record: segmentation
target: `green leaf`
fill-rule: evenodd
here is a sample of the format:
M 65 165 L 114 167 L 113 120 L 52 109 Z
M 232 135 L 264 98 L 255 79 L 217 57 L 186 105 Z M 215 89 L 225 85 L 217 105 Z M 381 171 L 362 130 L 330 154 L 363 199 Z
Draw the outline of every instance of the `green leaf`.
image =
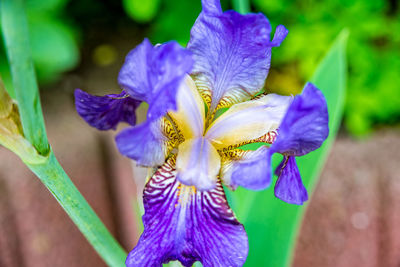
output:
M 1 25 L 10 66 L 19 112 L 15 110 L 16 104 L 7 95 L 4 90 L 0 90 L 0 99 L 2 107 L 0 115 L 0 143 L 9 148 L 19 155 L 26 165 L 38 176 L 41 181 L 54 196 L 93 247 L 109 266 L 121 267 L 125 265 L 126 252 L 122 248 L 115 240 L 90 206 L 76 188 L 54 156 L 48 143 L 44 125 L 43 115 L 41 111 L 40 99 L 30 51 L 26 16 L 22 0 L 2 0 L 0 8 Z
M 27 20 L 22 0 L 5 0 L 1 2 L 1 26 L 5 44 L 5 48 L 10 67 L 15 95 L 19 108 L 21 121 L 25 138 L 37 149 L 40 154 L 45 155 L 49 152 L 49 145 L 46 136 L 37 83 L 34 68 L 30 51 L 30 46 L 28 32 Z
M 307 204 L 300 206 L 288 204 L 274 197 L 274 192 L 272 187 L 261 192 L 250 192 L 244 189 L 239 189 L 234 193 L 228 193 L 233 207 L 236 212 L 238 218 L 244 225 L 248 234 L 250 250 L 245 266 L 263 266 L 277 267 L 290 266 L 296 243 L 296 239 Z M 298 165 L 305 185 L 311 195 L 325 161 L 337 134 L 342 117 L 343 110 L 346 79 L 346 71 L 345 50 L 348 33 L 345 29 L 337 38 L 318 68 L 311 80 L 324 94 L 328 103 L 330 135 L 321 148 L 297 159 Z M 281 159 L 281 155 L 274 155 L 273 163 L 274 169 Z

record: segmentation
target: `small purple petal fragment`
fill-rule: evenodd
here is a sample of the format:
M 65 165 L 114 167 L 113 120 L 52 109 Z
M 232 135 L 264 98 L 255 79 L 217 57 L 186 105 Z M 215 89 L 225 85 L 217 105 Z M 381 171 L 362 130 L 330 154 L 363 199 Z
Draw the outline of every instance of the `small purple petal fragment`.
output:
M 209 15 L 216 14 L 214 15 L 220 14 L 222 13 L 222 9 L 221 7 L 220 0 L 202 0 L 202 6 L 203 12 L 207 13 Z
M 162 134 L 158 120 L 153 122 L 147 121 L 134 127 L 130 127 L 123 130 L 116 136 L 116 142 L 120 153 L 136 161 L 138 165 L 147 166 L 158 166 L 162 165 L 165 159 L 164 146 L 167 138 Z
M 278 166 L 276 168 L 274 172 L 275 175 L 279 177 L 282 167 L 283 168 L 286 161 L 285 159 L 283 160 L 282 160 Z
M 270 67 L 271 53 L 271 44 L 270 39 L 271 27 L 267 18 L 262 13 L 242 15 L 234 11 L 230 11 L 222 12 L 219 1 L 202 0 L 203 10 L 197 19 L 191 31 L 191 38 L 187 47 L 191 52 L 192 50 L 195 63 L 192 73 L 195 81 L 202 90 L 212 90 L 211 110 L 215 109 L 222 98 L 229 99 L 230 102 L 237 103 L 250 98 L 258 92 L 263 85 L 268 73 Z M 283 35 L 281 30 L 279 30 L 275 45 L 281 41 Z
M 104 130 L 115 129 L 119 122 L 125 122 L 131 125 L 135 125 L 136 121 L 135 111 L 141 102 L 130 97 L 127 93 L 123 91 L 119 94 L 113 94 L 102 96 L 97 96 L 91 95 L 77 88 L 74 93 L 75 97 L 75 103 L 78 114 L 90 125 L 100 130 Z
M 146 185 L 143 196 L 145 212 L 143 218 L 144 230 L 136 247 L 130 252 L 126 261 L 126 267 L 159 266 L 170 261 L 178 260 L 185 266 L 191 266 L 196 261 L 200 261 L 205 267 L 218 266 L 242 266 L 246 259 L 248 251 L 248 241 L 244 228 L 236 219 L 228 204 L 220 181 L 214 190 L 206 191 L 198 191 L 191 187 L 180 184 L 176 179 L 176 171 L 171 161 L 167 161 L 153 176 Z
M 329 134 L 329 128 L 328 124 L 329 120 L 326 101 L 321 91 L 312 84 L 311 83 L 307 83 L 301 95 L 297 95 L 288 110 L 279 128 L 279 133 L 277 139 L 271 147 L 271 151 L 280 153 L 287 155 L 301 156 L 310 152 L 320 147 Z
M 304 202 L 308 200 L 308 196 L 307 191 L 302 182 L 298 168 L 294 156 L 290 156 L 286 158 L 285 157 L 284 162 L 285 162 L 280 170 L 280 174 L 277 182 L 275 186 L 275 196 L 280 199 L 290 204 L 303 205 Z
M 128 54 L 118 76 L 118 81 L 121 87 L 127 91 L 133 98 L 145 101 L 149 104 L 149 109 L 147 115 L 148 119 L 154 120 L 165 115 L 168 110 L 176 110 L 176 94 L 178 89 L 186 74 L 190 73 L 192 68 L 193 62 L 191 52 L 184 48 L 174 41 L 155 46 L 150 43 L 148 39 L 146 39 Z
M 286 37 L 288 33 L 288 30 L 282 25 L 278 25 L 275 32 L 273 39 L 270 43 L 270 46 L 275 47 L 281 46 L 280 45 Z
M 255 151 L 250 151 L 250 157 L 243 159 L 233 163 L 233 168 L 231 180 L 231 187 L 236 188 L 238 185 L 251 190 L 262 190 L 270 186 L 271 182 L 271 157 L 267 147 L 263 146 Z

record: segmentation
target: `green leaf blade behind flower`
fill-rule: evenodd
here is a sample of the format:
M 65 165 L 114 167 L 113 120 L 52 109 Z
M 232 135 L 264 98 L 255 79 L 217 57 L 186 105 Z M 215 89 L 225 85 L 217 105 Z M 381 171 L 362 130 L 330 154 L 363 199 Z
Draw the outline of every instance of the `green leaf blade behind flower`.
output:
M 285 267 L 290 265 L 296 245 L 297 237 L 305 210 L 309 202 L 302 206 L 291 205 L 275 198 L 273 187 L 275 180 L 269 189 L 259 192 L 253 192 L 240 188 L 235 193 L 227 192 L 231 205 L 236 213 L 238 218 L 244 225 L 249 237 L 249 255 L 245 266 Z M 343 111 L 346 79 L 346 68 L 345 51 L 348 33 L 345 29 L 338 37 L 319 66 L 311 80 L 324 94 L 328 104 L 330 135 L 321 148 L 302 157 L 298 157 L 297 161 L 303 181 L 311 197 L 311 195 L 338 131 L 342 118 Z M 274 168 L 278 165 L 282 157 L 278 155 L 274 155 L 272 164 Z

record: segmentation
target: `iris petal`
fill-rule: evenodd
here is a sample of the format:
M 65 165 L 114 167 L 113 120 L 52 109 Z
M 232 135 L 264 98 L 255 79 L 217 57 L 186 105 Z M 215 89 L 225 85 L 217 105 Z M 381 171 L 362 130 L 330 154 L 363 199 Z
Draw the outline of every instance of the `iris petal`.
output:
M 148 119 L 156 119 L 165 115 L 168 110 L 176 110 L 176 93 L 186 74 L 191 72 L 193 62 L 191 52 L 181 46 L 177 43 L 173 41 L 156 46 L 152 46 L 148 39 L 146 39 L 128 54 L 119 74 L 118 81 L 121 87 L 125 89 L 132 97 L 139 100 L 146 101 L 149 105 L 149 109 L 147 115 Z
M 178 150 L 177 162 L 176 164 L 178 171 L 177 179 L 182 183 L 186 185 L 192 185 L 201 190 L 208 190 L 214 188 L 216 184 L 217 178 L 220 168 L 220 157 L 218 153 L 211 143 L 206 139 L 201 137 L 199 138 L 186 140 L 186 141 L 179 145 Z
M 269 132 L 277 129 L 287 110 L 293 98 L 289 96 L 282 96 L 274 94 L 270 94 L 258 99 L 233 105 L 231 108 L 215 120 L 209 127 L 206 133 L 205 137 L 210 140 L 217 149 L 218 149 L 238 144 L 261 137 L 262 136 Z
M 282 41 L 285 35 L 280 31 L 276 39 L 271 43 L 270 39 L 271 27 L 267 18 L 262 13 L 242 15 L 234 11 L 222 12 L 219 1 L 211 0 L 202 0 L 203 9 L 196 21 L 191 31 L 191 38 L 187 47 L 193 54 L 195 63 L 192 74 L 199 89 L 206 96 L 212 111 L 218 107 L 228 107 L 233 104 L 249 99 L 257 93 L 263 86 L 270 67 L 271 53 L 271 46 L 275 46 Z
M 280 45 L 286 37 L 288 33 L 288 30 L 282 25 L 278 25 L 275 32 L 273 39 L 270 44 L 272 46 L 280 46 Z
M 177 111 L 168 113 L 185 139 L 189 139 L 195 137 L 199 137 L 203 135 L 204 131 L 204 126 L 205 110 L 204 103 L 197 89 L 195 84 L 191 78 L 187 75 L 184 82 L 181 85 L 178 91 L 177 97 L 177 101 L 178 107 Z
M 143 166 L 158 166 L 162 165 L 165 159 L 168 139 L 163 133 L 160 124 L 162 123 L 158 120 L 153 122 L 147 121 L 139 125 L 125 129 L 116 136 L 116 142 L 120 153 L 138 162 L 136 163 Z
M 276 183 L 275 188 L 275 196 L 280 199 L 288 203 L 292 204 L 301 205 L 308 200 L 308 196 L 307 191 L 302 182 L 298 168 L 294 156 L 284 157 L 283 163 L 279 171 L 279 177 Z
M 270 153 L 268 153 L 268 148 L 262 145 L 258 150 L 254 151 L 246 151 L 243 156 L 239 159 L 234 160 L 227 162 L 223 162 L 221 177 L 224 183 L 230 187 L 230 188 L 235 189 L 239 186 L 252 190 L 262 190 L 270 186 L 271 182 L 271 176 Z
M 180 184 L 176 179 L 176 171 L 171 160 L 165 163 L 153 176 L 146 185 L 144 192 L 144 201 L 145 213 L 143 217 L 144 231 L 136 247 L 130 252 L 126 261 L 126 267 L 147 266 L 159 266 L 172 260 L 178 260 L 185 266 L 191 266 L 196 261 L 200 261 L 205 267 L 218 266 L 242 266 L 246 259 L 248 251 L 248 241 L 244 228 L 236 219 L 228 204 L 222 186 L 218 181 L 216 188 L 209 191 L 197 191 L 192 187 Z
M 308 153 L 320 147 L 329 134 L 328 120 L 329 120 L 326 101 L 321 91 L 316 88 L 313 84 L 307 83 L 301 95 L 296 96 L 293 102 L 290 106 L 279 128 L 279 134 L 271 149 L 274 152 L 278 152 L 287 155 L 291 155 L 300 156 Z
M 79 89 L 75 89 L 75 103 L 77 112 L 88 124 L 100 130 L 104 130 L 115 129 L 119 122 L 125 122 L 135 126 L 136 121 L 135 110 L 141 102 L 132 98 L 125 92 L 118 94 L 113 94 L 102 96 L 97 96 L 91 95 Z

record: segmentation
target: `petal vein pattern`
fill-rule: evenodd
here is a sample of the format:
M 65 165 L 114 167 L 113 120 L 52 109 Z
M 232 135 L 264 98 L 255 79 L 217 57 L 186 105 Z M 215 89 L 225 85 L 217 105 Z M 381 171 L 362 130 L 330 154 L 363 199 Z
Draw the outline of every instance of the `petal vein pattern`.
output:
M 143 217 L 144 231 L 137 245 L 128 256 L 126 263 L 127 267 L 140 266 L 159 266 L 172 260 L 178 260 L 185 266 L 191 266 L 196 261 L 202 262 L 203 266 L 242 266 L 246 259 L 248 251 L 248 243 L 247 236 L 242 225 L 236 219 L 226 200 L 225 194 L 219 180 L 216 187 L 209 191 L 198 191 L 193 187 L 183 185 L 176 180 L 176 170 L 174 166 L 174 160 L 170 159 L 156 172 L 146 185 L 144 192 L 144 201 L 145 213 Z
M 135 111 L 141 101 L 131 98 L 127 93 L 123 91 L 119 94 L 111 94 L 103 96 L 97 96 L 91 95 L 79 89 L 76 89 L 74 94 L 75 98 L 75 104 L 78 114 L 90 125 L 100 130 L 104 130 L 115 129 L 119 122 L 125 122 L 131 125 L 135 125 L 136 121 Z
M 191 38 L 188 44 L 188 49 L 193 52 L 194 64 L 192 74 L 200 91 L 205 97 L 212 113 L 216 108 L 225 107 L 251 98 L 262 88 L 270 67 L 271 47 L 279 45 L 286 35 L 281 30 L 283 26 L 279 28 L 278 37 L 274 39 L 274 43 L 270 42 L 271 27 L 267 18 L 262 13 L 242 15 L 234 11 L 222 12 L 219 1 L 203 1 L 203 10 L 191 30 Z

